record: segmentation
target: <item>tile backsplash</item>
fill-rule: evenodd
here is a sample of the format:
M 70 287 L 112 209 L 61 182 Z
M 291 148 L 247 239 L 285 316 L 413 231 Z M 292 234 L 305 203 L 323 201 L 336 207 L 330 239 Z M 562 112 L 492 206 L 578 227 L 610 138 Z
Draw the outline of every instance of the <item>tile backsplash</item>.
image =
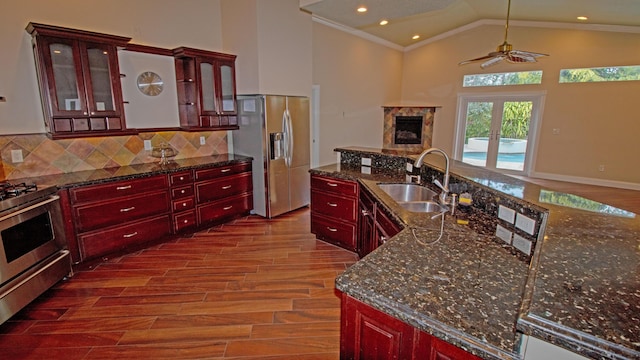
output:
M 44 134 L 14 135 L 0 135 L 0 151 L 2 162 L 0 169 L 0 180 L 6 180 L 98 169 L 146 163 L 156 162 L 160 159 L 151 156 L 151 150 L 144 150 L 144 140 L 150 140 L 153 147 L 166 143 L 173 147 L 178 153 L 176 159 L 224 154 L 228 152 L 227 131 L 188 132 L 172 131 L 142 133 L 130 136 L 97 137 L 56 140 L 51 140 Z M 21 154 L 23 162 L 14 162 L 14 157 Z M 204 137 L 204 144 L 201 146 L 201 137 Z

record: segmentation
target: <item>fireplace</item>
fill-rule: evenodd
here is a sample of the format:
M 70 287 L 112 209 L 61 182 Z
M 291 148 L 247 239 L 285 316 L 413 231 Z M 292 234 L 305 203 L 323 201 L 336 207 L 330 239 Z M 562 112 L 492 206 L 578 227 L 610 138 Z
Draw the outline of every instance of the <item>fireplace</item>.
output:
M 384 111 L 383 149 L 388 149 L 419 152 L 432 146 L 433 122 L 436 107 L 425 107 L 417 106 L 405 107 L 398 106 L 394 107 L 383 107 Z

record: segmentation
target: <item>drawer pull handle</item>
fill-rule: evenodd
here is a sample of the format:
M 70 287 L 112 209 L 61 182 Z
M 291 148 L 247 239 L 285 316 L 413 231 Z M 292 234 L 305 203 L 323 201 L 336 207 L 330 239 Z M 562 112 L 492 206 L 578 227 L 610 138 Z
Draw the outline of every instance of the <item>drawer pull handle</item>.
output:
M 223 186 L 222 189 L 225 190 L 229 189 L 233 186 L 230 185 L 226 185 L 228 186 Z
M 331 187 L 337 187 L 338 185 L 339 184 L 327 182 L 327 185 Z
M 134 232 L 132 233 L 123 235 L 124 238 L 130 238 L 135 236 L 139 233 L 138 232 Z
M 361 210 L 362 215 L 365 216 L 370 216 L 371 214 L 372 213 L 368 210 Z
M 128 186 L 120 186 L 116 187 L 116 190 L 124 190 L 131 189 L 132 186 L 130 185 L 126 185 Z
M 335 228 L 327 227 L 327 231 L 328 230 L 332 232 L 336 232 L 339 231 Z
M 133 207 L 125 208 L 120 209 L 120 212 L 128 212 L 135 209 L 135 206 L 131 206 Z
M 228 207 L 224 207 L 223 210 L 229 210 L 234 206 L 226 206 Z
M 226 169 L 222 169 L 221 172 L 224 173 L 231 171 L 232 170 L 228 168 Z
M 327 205 L 331 207 L 337 207 L 337 204 L 333 203 L 329 203 L 328 201 Z

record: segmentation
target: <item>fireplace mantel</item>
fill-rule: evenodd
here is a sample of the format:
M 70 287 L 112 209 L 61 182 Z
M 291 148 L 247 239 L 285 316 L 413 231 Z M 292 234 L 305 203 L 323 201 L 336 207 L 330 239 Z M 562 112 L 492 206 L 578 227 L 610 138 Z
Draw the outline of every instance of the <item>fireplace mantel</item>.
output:
M 423 150 L 432 146 L 433 125 L 435 110 L 439 107 L 433 106 L 415 106 L 383 106 L 384 114 L 383 141 L 383 149 L 389 149 L 400 150 L 419 153 Z M 422 134 L 415 134 L 417 138 L 421 138 L 421 143 L 414 144 L 400 143 L 396 143 L 396 131 L 398 130 L 396 126 L 396 117 L 403 119 L 410 118 L 414 119 L 422 117 Z M 407 129 L 401 129 L 402 132 Z

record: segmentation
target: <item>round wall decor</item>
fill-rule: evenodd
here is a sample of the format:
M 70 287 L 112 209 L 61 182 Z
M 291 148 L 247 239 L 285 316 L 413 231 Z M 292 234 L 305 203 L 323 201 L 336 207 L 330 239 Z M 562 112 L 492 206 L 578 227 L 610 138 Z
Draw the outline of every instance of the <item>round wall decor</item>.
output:
M 157 74 L 151 71 L 147 71 L 140 74 L 137 78 L 137 86 L 140 91 L 144 94 L 150 96 L 157 96 L 162 92 L 163 88 L 163 81 L 161 77 Z

